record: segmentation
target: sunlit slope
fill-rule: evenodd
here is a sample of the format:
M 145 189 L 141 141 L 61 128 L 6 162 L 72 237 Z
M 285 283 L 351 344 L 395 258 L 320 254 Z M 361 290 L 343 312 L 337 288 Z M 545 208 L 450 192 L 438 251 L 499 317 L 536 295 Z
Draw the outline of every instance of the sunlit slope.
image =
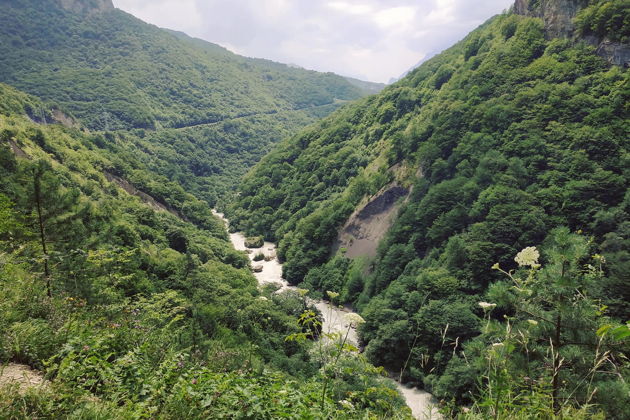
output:
M 601 298 L 611 316 L 624 320 L 629 317 L 628 260 L 629 164 L 628 69 L 612 65 L 597 55 L 594 46 L 578 40 L 546 37 L 542 20 L 507 13 L 490 20 L 458 44 L 412 71 L 408 76 L 377 95 L 347 107 L 281 144 L 249 173 L 240 187 L 241 194 L 229 213 L 235 227 L 279 242 L 279 255 L 286 260 L 284 274 L 290 282 L 315 291 L 341 292 L 341 302 L 353 303 L 368 320 L 361 333 L 371 360 L 423 383 L 439 397 L 470 401 L 470 394 L 481 372 L 453 349 L 453 343 L 467 343 L 481 350 L 493 337 L 480 336 L 484 312 L 477 302 L 484 301 L 488 285 L 506 278 L 491 267 L 497 262 L 505 269 L 517 268 L 513 258 L 522 248 L 541 245 L 554 228 L 561 226 L 592 238 L 592 253 L 604 255 L 607 262 L 604 275 L 592 295 Z M 351 214 L 389 189 L 400 187 L 409 193 L 401 200 L 397 218 L 371 261 L 345 258 L 346 248 L 335 246 L 339 233 Z

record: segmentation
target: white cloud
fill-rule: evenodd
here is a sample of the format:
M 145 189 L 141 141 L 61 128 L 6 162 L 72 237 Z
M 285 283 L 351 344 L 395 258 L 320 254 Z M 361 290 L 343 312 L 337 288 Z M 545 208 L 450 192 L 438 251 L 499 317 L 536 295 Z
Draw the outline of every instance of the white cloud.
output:
M 388 30 L 395 28 L 399 30 L 407 28 L 414 20 L 416 12 L 415 8 L 407 6 L 403 6 L 399 7 L 389 8 L 381 10 L 374 14 L 374 21 L 382 28 Z
M 345 13 L 357 15 L 365 15 L 373 12 L 373 7 L 367 4 L 355 4 L 344 2 L 338 1 L 328 2 L 327 6 L 335 10 Z
M 162 27 L 184 31 L 193 36 L 203 28 L 203 18 L 198 9 L 196 0 L 115 0 L 113 5 L 145 21 L 156 25 Z
M 510 6 L 514 0 L 254 0 L 113 0 L 116 6 L 144 20 L 162 27 L 179 30 L 224 46 L 240 54 L 291 63 L 321 71 L 330 71 L 374 81 L 385 81 L 402 74 L 428 54 L 436 53 L 450 46 L 488 18 Z

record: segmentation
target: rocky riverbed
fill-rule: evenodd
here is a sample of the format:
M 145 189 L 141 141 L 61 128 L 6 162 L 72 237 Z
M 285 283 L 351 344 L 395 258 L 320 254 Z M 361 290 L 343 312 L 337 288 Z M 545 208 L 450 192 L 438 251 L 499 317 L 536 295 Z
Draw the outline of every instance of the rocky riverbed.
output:
M 253 267 L 259 266 L 262 270 L 253 273 L 260 285 L 275 283 L 280 285 L 280 290 L 298 289 L 288 284 L 282 277 L 282 266 L 276 257 L 276 245 L 270 242 L 265 242 L 261 248 L 249 248 L 245 246 L 246 237 L 240 232 L 230 233 L 230 239 L 235 249 L 248 252 Z M 396 382 L 397 388 L 406 400 L 407 405 L 411 408 L 413 416 L 417 419 L 441 419 L 437 411 L 437 402 L 431 394 L 425 391 L 408 387 Z M 335 307 L 324 301 L 313 301 L 313 303 L 322 314 L 323 320 L 323 331 L 328 332 L 340 332 L 345 334 L 348 329 L 348 323 L 345 316 L 353 312 L 347 308 Z M 348 340 L 356 345 L 359 341 L 356 330 L 351 328 L 348 335 Z M 253 261 L 254 257 L 259 254 L 263 254 L 266 258 L 259 261 Z M 220 217 L 227 225 L 228 221 L 223 214 L 215 212 L 216 216 Z

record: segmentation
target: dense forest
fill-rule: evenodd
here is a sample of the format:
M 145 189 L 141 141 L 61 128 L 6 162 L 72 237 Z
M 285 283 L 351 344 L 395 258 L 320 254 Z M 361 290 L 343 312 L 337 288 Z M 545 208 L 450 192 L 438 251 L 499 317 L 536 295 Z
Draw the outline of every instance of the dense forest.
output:
M 47 385 L 24 392 L 14 385 L 0 386 L 0 418 L 23 418 L 132 419 L 139 418 L 362 418 L 366 416 L 410 418 L 402 400 L 377 370 L 353 350 L 332 345 L 313 354 L 311 340 L 289 340 L 311 330 L 298 322 L 298 316 L 310 306 L 303 296 L 294 292 L 275 293 L 273 288 L 259 290 L 244 253 L 235 251 L 229 243 L 224 225 L 190 195 L 173 186 L 171 202 L 198 209 L 189 218 L 143 194 L 142 199 L 129 194 L 124 179 L 107 174 L 112 162 L 127 155 L 128 151 L 110 146 L 102 134 L 88 134 L 76 128 L 34 123 L 28 116 L 29 110 L 41 109 L 52 118 L 51 111 L 39 100 L 0 83 L 0 300 L 0 360 L 23 363 L 46 372 Z M 137 176 L 161 182 L 159 176 L 138 163 Z
M 630 224 L 629 83 L 627 66 L 610 65 L 597 45 L 601 40 L 628 49 L 630 6 L 629 1 L 542 1 L 516 1 L 523 13 L 509 12 L 491 19 L 453 47 L 430 60 L 379 94 L 356 102 L 284 142 L 260 162 L 243 180 L 238 198 L 228 211 L 234 228 L 278 242 L 286 279 L 318 296 L 328 290 L 339 293 L 338 303 L 352 304 L 366 320 L 360 331 L 368 359 L 431 391 L 457 414 L 461 405 L 472 406 L 469 416 L 508 418 L 589 417 L 598 414 L 615 419 L 630 418 L 628 325 L 630 318 Z M 347 257 L 348 248 L 335 246 L 342 228 L 354 212 L 394 187 L 408 192 L 399 199 L 397 215 L 373 258 Z M 553 37 L 549 24 L 572 21 L 575 29 L 569 37 Z M 562 15 L 580 7 L 576 17 Z
M 629 111 L 630 0 L 517 0 L 512 9 L 491 19 L 456 44 L 381 91 L 381 85 L 239 56 L 219 46 L 147 24 L 113 7 L 111 0 L 0 0 L 0 419 L 246 418 L 251 419 L 410 419 L 411 413 L 389 376 L 431 392 L 439 400 L 442 417 L 466 419 L 630 419 L 630 195 Z M 211 213 L 216 204 L 226 211 L 233 229 L 276 242 L 284 276 L 296 289 L 257 285 L 247 253 L 234 250 L 223 222 Z M 313 299 L 323 298 L 332 305 L 350 305 L 359 313 L 347 318 L 346 334 L 326 334 Z M 4 368 L 25 365 L 42 375 L 43 386 L 28 388 L 4 383 Z M 351 327 L 358 327 L 360 346 L 346 341 Z M 368 236 L 375 245 L 369 252 L 362 248 Z
M 212 205 L 234 187 L 238 179 L 277 142 L 338 108 L 346 102 L 379 90 L 382 85 L 347 79 L 331 73 L 318 73 L 266 60 L 241 57 L 219 46 L 147 24 L 120 10 L 106 7 L 91 13 L 60 7 L 58 0 L 1 0 L 0 9 L 0 81 L 36 96 L 63 110 L 70 120 L 77 119 L 87 129 L 118 133 L 124 137 L 121 141 L 134 147 L 137 156 L 150 166 Z M 40 110 L 34 108 L 32 118 L 41 119 Z

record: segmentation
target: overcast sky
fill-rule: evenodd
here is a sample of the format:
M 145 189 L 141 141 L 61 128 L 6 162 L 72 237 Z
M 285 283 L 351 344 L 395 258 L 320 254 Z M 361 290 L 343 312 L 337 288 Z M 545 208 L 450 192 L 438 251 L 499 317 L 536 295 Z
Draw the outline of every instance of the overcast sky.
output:
M 329 71 L 371 81 L 386 82 L 393 77 L 398 77 L 428 55 L 432 55 L 450 46 L 486 20 L 510 7 L 514 0 L 114 0 L 115 6 L 143 20 L 161 27 L 183 31 L 190 35 L 221 45 L 236 53 L 251 57 L 259 57 L 321 71 Z

